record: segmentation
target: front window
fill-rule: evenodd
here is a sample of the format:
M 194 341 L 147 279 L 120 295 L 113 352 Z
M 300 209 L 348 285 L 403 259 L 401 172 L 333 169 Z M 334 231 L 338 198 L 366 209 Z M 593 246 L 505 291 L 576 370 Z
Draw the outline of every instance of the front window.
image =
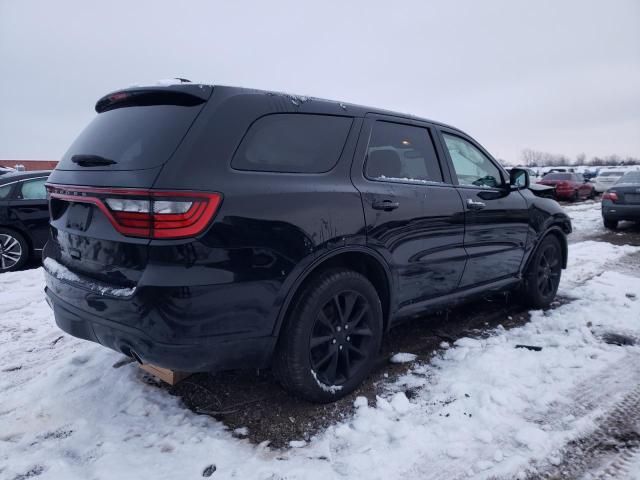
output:
M 475 146 L 469 142 L 459 137 L 447 134 L 443 134 L 444 139 L 452 161 L 460 185 L 465 185 L 481 187 L 500 187 L 503 183 L 499 168 Z

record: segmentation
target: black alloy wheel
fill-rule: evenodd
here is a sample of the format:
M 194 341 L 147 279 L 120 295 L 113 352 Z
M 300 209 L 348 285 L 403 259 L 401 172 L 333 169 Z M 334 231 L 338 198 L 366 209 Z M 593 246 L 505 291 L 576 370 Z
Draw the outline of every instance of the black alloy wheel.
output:
M 537 271 L 537 285 L 541 296 L 546 297 L 555 293 L 559 285 L 561 266 L 556 246 L 550 243 L 543 248 L 539 257 L 539 263 Z
M 299 294 L 287 317 L 281 330 L 273 361 L 273 372 L 284 388 L 290 392 L 306 400 L 322 403 L 334 401 L 350 393 L 360 385 L 372 369 L 382 341 L 383 325 L 382 305 L 376 289 L 366 277 L 355 271 L 336 268 L 314 275 Z
M 336 294 L 319 310 L 310 340 L 309 350 L 311 367 L 321 382 L 330 385 L 340 385 L 347 381 L 364 364 L 370 361 L 370 345 L 374 338 L 371 326 L 372 314 L 369 304 L 365 297 L 355 291 L 344 291 Z
M 554 299 L 558 289 L 561 277 L 562 263 L 562 252 L 559 239 L 550 233 L 541 243 L 533 255 L 526 270 L 522 287 L 522 293 L 526 304 L 531 307 L 539 309 L 548 307 Z

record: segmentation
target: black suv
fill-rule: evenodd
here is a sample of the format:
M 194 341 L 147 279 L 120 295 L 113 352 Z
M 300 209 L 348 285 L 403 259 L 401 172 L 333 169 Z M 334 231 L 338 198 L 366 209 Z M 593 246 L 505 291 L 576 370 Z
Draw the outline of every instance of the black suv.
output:
M 510 176 L 479 144 L 458 129 L 420 118 L 326 100 L 224 86 L 183 84 L 157 87 L 137 87 L 108 94 L 96 103 L 98 114 L 74 142 L 49 179 L 51 236 L 45 249 L 46 291 L 58 325 L 69 334 L 99 343 L 141 361 L 184 372 L 271 366 L 284 387 L 303 398 L 322 403 L 351 392 L 368 374 L 386 331 L 403 319 L 488 292 L 516 289 L 533 308 L 546 307 L 554 297 L 567 257 L 566 234 L 571 231 L 570 220 L 555 201 L 532 195 L 525 170 L 513 169 Z

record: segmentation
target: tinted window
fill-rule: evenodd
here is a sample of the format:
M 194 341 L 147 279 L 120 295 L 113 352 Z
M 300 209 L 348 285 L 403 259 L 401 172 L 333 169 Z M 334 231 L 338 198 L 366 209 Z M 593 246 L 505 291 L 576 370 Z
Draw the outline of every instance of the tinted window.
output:
M 606 171 L 598 174 L 598 176 L 605 177 L 612 177 L 621 176 L 622 174 L 622 172 L 612 171 Z
M 150 168 L 164 164 L 176 149 L 200 110 L 201 106 L 190 107 L 170 105 L 156 105 L 121 108 L 98 114 L 73 143 L 60 162 L 58 169 L 65 170 L 88 169 L 77 165 L 71 161 L 73 155 L 95 155 L 118 162 L 110 167 L 101 166 L 100 169 L 125 170 Z
M 543 177 L 544 180 L 558 180 L 558 181 L 562 180 L 566 181 L 574 179 L 571 174 L 565 173 L 550 173 L 552 174 L 548 174 Z
M 376 121 L 373 127 L 368 148 L 365 173 L 368 178 L 380 180 L 429 181 L 442 182 L 443 178 L 429 132 L 426 128 L 412 126 L 381 121 Z
M 616 182 L 618 183 L 627 183 L 640 184 L 640 172 L 630 172 L 628 173 L 627 173 Z
M 4 186 L 0 186 L 0 199 L 4 199 L 7 198 L 12 189 L 12 186 L 14 185 L 6 185 Z
M 42 179 L 27 180 L 21 183 L 20 188 L 20 192 L 19 197 L 25 200 L 46 199 L 46 190 L 45 185 L 47 178 L 40 178 Z
M 503 184 L 499 168 L 495 165 L 477 148 L 469 142 L 459 137 L 447 134 L 443 134 L 446 145 L 452 160 L 459 184 L 464 185 L 471 185 L 481 187 L 497 187 Z
M 273 114 L 258 119 L 250 128 L 240 145 L 232 162 L 232 167 L 241 170 L 248 170 L 293 173 L 322 173 L 330 170 L 338 161 L 347 138 L 352 122 L 352 118 L 321 115 L 293 114 Z

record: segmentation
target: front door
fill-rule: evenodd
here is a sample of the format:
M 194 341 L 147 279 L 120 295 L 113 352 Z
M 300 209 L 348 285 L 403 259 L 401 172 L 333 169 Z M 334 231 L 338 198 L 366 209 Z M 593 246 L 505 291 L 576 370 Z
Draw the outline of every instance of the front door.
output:
M 448 171 L 443 172 L 433 142 L 432 131 L 424 124 L 372 115 L 364 123 L 352 170 L 352 182 L 361 193 L 366 224 L 367 244 L 385 257 L 392 271 L 396 288 L 395 309 L 401 309 L 456 290 L 465 265 L 464 236 L 464 212 L 461 199 L 454 186 L 450 184 Z
M 457 179 L 457 187 L 465 206 L 465 227 L 464 246 L 468 256 L 467 264 L 460 283 L 460 288 L 467 288 L 507 278 L 518 275 L 524 252 L 528 231 L 529 215 L 527 202 L 519 191 L 510 189 L 506 177 L 493 160 L 468 138 L 463 137 L 459 133 L 442 129 L 441 132 L 444 146 L 449 155 L 453 172 Z

